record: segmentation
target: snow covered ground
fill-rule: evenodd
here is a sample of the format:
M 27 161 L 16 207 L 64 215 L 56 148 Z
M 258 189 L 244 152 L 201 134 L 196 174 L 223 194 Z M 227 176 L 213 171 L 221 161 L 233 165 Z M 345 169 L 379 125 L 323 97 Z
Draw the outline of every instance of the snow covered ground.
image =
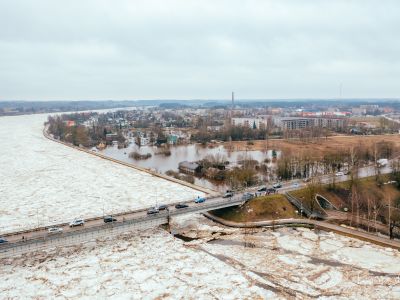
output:
M 150 206 L 159 203 L 167 203 L 192 199 L 201 193 L 184 186 L 167 181 L 136 170 L 113 163 L 50 141 L 43 137 L 42 131 L 47 115 L 27 115 L 29 116 L 0 117 L 0 134 L 2 141 L 0 152 L 0 233 L 68 221 L 76 217 L 89 217 L 102 215 L 103 211 L 108 214 Z
M 185 216 L 175 220 L 175 230 L 183 235 L 200 239 L 185 243 L 211 254 L 233 267 L 241 274 L 272 291 L 278 296 L 286 298 L 312 298 L 335 299 L 339 298 L 364 299 L 400 299 L 400 252 L 361 241 L 326 232 L 317 232 L 313 230 L 302 228 L 283 228 L 273 231 L 269 229 L 253 229 L 241 230 L 218 226 L 203 217 Z

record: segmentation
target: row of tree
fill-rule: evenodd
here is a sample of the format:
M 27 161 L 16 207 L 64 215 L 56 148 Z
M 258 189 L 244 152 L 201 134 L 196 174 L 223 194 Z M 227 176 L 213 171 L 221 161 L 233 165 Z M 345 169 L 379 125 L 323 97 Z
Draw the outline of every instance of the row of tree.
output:
M 291 149 L 282 149 L 281 159 L 277 162 L 277 176 L 283 179 L 302 178 L 313 177 L 318 175 L 332 173 L 338 171 L 349 171 L 355 166 L 362 166 L 373 163 L 376 163 L 378 159 L 384 158 L 391 159 L 399 150 L 397 146 L 392 142 L 388 141 L 382 141 L 370 144 L 360 142 L 358 145 L 350 147 L 346 149 L 337 149 L 321 153 L 306 151 L 294 151 Z
M 113 127 L 102 122 L 93 123 L 91 126 L 85 126 L 81 124 L 88 119 L 86 118 L 80 118 L 81 114 L 71 114 L 73 115 L 49 116 L 47 122 L 48 128 L 48 132 L 52 134 L 56 138 L 77 146 L 91 147 L 96 146 L 101 142 L 107 143 L 111 143 L 111 139 L 107 139 L 107 134 L 112 133 L 118 134 L 112 139 L 124 144 L 125 139 L 122 133 L 122 129 L 118 126 Z

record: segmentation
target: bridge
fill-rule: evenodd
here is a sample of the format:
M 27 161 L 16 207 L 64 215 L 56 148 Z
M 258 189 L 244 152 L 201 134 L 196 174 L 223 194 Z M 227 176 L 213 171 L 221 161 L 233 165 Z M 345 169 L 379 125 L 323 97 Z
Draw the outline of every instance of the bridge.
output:
M 8 233 L 3 235 L 9 242 L 0 245 L 0 257 L 7 257 L 53 247 L 67 246 L 100 238 L 115 236 L 125 232 L 146 229 L 169 223 L 171 217 L 192 213 L 201 213 L 222 208 L 240 205 L 246 202 L 242 199 L 243 193 L 242 191 L 231 198 L 224 198 L 219 195 L 214 194 L 202 203 L 195 203 L 194 201 L 180 202 L 189 206 L 181 209 L 174 208 L 177 203 L 171 203 L 167 205 L 168 209 L 163 210 L 156 214 L 148 215 L 147 212 L 148 208 L 114 214 L 117 221 L 110 223 L 104 223 L 103 216 L 85 219 L 85 226 L 70 228 L 68 223 L 56 224 L 50 227 L 58 227 L 63 229 L 62 233 L 54 234 L 50 234 L 47 227 L 43 227 L 21 231 Z M 285 193 L 298 189 L 304 188 L 306 184 L 295 180 L 298 183 L 294 186 L 292 181 L 285 182 L 278 192 Z M 287 194 L 289 201 L 295 206 L 302 209 L 306 215 L 305 207 L 298 203 L 296 199 Z M 371 176 L 371 167 L 364 167 L 360 173 L 360 177 L 364 177 Z M 322 183 L 327 183 L 334 175 L 325 175 L 320 177 Z M 348 176 L 339 176 L 335 181 L 340 182 L 348 180 Z M 389 173 L 390 168 L 385 168 L 381 173 Z M 247 192 L 254 192 L 258 188 L 246 189 Z M 320 215 L 315 217 L 323 219 Z
M 11 233 L 4 235 L 8 242 L 0 245 L 0 257 L 7 257 L 48 248 L 72 245 L 78 243 L 93 240 L 97 238 L 111 237 L 126 232 L 146 229 L 169 223 L 171 217 L 193 213 L 200 213 L 222 208 L 240 205 L 244 203 L 242 199 L 243 194 L 241 193 L 231 198 L 216 197 L 208 198 L 204 203 L 195 203 L 194 200 L 189 202 L 179 202 L 185 204 L 189 207 L 177 209 L 175 205 L 179 203 L 169 204 L 165 210 L 161 210 L 155 214 L 147 214 L 147 209 L 143 209 L 112 215 L 117 221 L 109 223 L 104 223 L 103 217 L 97 217 L 85 220 L 85 225 L 71 228 L 68 223 L 64 223 L 50 226 L 64 229 L 61 233 L 49 233 L 46 226 L 39 228 Z

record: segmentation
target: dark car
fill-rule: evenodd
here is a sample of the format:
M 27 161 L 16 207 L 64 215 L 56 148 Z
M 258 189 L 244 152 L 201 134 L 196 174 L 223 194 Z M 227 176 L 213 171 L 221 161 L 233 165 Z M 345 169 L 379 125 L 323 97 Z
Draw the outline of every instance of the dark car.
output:
M 179 204 L 175 205 L 176 210 L 177 209 L 181 209 L 189 207 L 188 205 L 184 204 Z
M 250 193 L 247 192 L 242 195 L 242 199 L 243 201 L 247 201 L 255 197 L 254 196 L 254 195 Z
M 159 213 L 159 210 L 155 208 L 150 208 L 147 212 L 148 215 L 151 215 Z
M 276 193 L 276 189 L 274 188 L 268 188 L 266 191 L 267 194 L 272 194 Z
M 0 238 L 0 244 L 1 244 L 9 242 L 4 238 Z
M 159 205 L 155 208 L 158 208 L 158 210 L 168 210 L 168 205 L 160 204 L 162 205 Z
M 223 196 L 223 198 L 229 198 L 233 197 L 234 193 L 232 192 L 226 192 Z
M 111 216 L 105 216 L 103 219 L 104 223 L 109 223 L 116 222 L 117 220 L 117 219 Z

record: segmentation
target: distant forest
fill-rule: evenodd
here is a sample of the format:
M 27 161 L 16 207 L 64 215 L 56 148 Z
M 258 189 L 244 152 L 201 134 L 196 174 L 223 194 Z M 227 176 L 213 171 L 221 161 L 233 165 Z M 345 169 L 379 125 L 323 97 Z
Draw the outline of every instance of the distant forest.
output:
M 73 101 L 0 101 L 0 116 L 9 115 L 62 112 L 105 109 L 133 107 L 134 106 L 157 106 L 168 109 L 174 109 L 187 107 L 216 108 L 231 108 L 231 100 L 187 100 L 123 100 L 119 101 L 109 100 L 87 101 L 89 100 Z M 327 107 L 333 104 L 343 108 L 347 108 L 355 105 L 368 104 L 377 104 L 383 106 L 389 106 L 400 110 L 400 99 L 303 99 L 276 99 L 270 100 L 256 99 L 241 99 L 235 101 L 235 106 L 246 108 L 275 107 L 287 107 L 298 108 L 307 107 L 320 108 Z
M 129 107 L 133 106 L 138 105 L 136 101 L 0 101 L 0 115 L 9 115 L 32 114 L 38 113 L 78 111 L 103 109 L 120 108 Z

